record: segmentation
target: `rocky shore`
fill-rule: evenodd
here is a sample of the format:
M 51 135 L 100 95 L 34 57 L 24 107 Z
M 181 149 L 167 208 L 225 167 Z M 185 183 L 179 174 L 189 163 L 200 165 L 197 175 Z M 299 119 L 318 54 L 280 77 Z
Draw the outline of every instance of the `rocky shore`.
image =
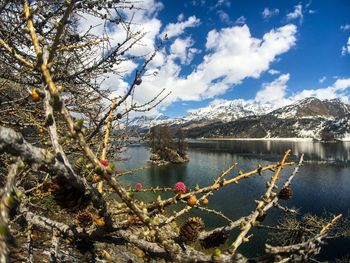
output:
M 171 164 L 179 164 L 188 162 L 189 160 L 187 156 L 180 156 L 175 149 L 165 148 L 163 153 L 158 152 L 156 153 L 152 153 L 150 157 L 149 163 L 153 164 L 154 165 L 161 166 Z M 166 158 L 162 158 L 162 156 L 164 157 Z

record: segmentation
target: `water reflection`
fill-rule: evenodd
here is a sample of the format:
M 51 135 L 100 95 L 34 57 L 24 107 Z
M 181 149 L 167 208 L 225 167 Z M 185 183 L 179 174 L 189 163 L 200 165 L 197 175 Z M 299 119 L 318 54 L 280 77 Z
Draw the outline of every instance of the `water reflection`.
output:
M 176 182 L 179 181 L 185 181 L 187 176 L 187 165 L 177 165 L 173 167 L 175 169 L 169 169 L 169 167 L 163 167 L 151 166 L 148 170 L 148 174 L 151 185 L 157 185 L 168 186 L 169 184 L 169 178 L 173 178 Z
M 256 140 L 252 141 L 236 140 L 191 140 L 189 142 L 190 148 L 197 149 L 209 149 L 213 151 L 229 152 L 237 154 L 252 155 L 263 155 L 267 158 L 277 155 L 283 155 L 286 149 L 292 149 L 293 155 L 298 158 L 304 152 L 306 161 L 316 161 L 332 162 L 349 163 L 350 149 L 350 142 L 324 143 L 308 141 L 274 141 Z

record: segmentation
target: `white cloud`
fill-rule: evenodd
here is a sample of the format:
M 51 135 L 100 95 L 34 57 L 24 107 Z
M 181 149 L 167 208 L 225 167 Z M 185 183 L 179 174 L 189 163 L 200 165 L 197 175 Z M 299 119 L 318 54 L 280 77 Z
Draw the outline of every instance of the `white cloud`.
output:
M 257 92 L 255 99 L 256 100 L 263 103 L 271 103 L 275 105 L 282 106 L 284 103 L 284 99 L 286 95 L 286 93 L 287 83 L 291 75 L 287 74 L 283 74 L 273 81 L 269 83 L 264 83 L 261 90 Z
M 349 30 L 350 28 L 350 24 L 344 24 L 346 25 L 342 25 L 341 24 L 340 29 L 346 31 L 344 30 Z
M 111 99 L 118 97 L 123 96 L 127 90 L 129 86 L 129 84 L 125 81 L 119 78 L 115 78 L 114 75 L 110 74 L 108 79 L 107 77 L 103 83 L 104 88 L 105 87 L 109 87 L 112 91 L 109 96 L 110 100 Z
M 286 15 L 286 17 L 288 21 L 296 19 L 299 19 L 300 23 L 304 22 L 303 21 L 303 8 L 302 4 L 298 3 L 300 4 L 294 6 L 294 11 L 291 12 Z
M 172 59 L 179 58 L 182 65 L 183 64 L 189 64 L 192 60 L 194 55 L 198 53 L 200 51 L 199 50 L 195 48 L 191 48 L 194 43 L 191 37 L 188 37 L 184 39 L 177 38 L 173 43 L 170 48 Z
M 193 44 L 193 42 L 191 38 L 189 37 L 185 39 L 183 39 L 177 38 L 173 43 L 170 48 L 171 53 L 174 57 L 175 58 L 179 58 L 182 64 L 184 64 L 186 61 L 187 57 L 187 53 L 188 47 L 192 46 Z
M 164 35 L 167 34 L 169 38 L 178 36 L 184 33 L 185 29 L 191 27 L 195 27 L 199 25 L 200 23 L 200 19 L 196 18 L 196 16 L 190 16 L 186 21 L 182 21 L 175 23 L 171 23 L 166 26 L 163 32 Z
M 151 68 L 158 68 L 165 64 L 166 59 L 166 55 L 164 49 L 164 47 L 162 50 L 158 51 L 152 61 L 150 61 L 149 66 Z
M 200 64 L 194 68 L 192 72 L 186 75 L 183 74 L 181 65 L 177 63 L 175 57 L 171 54 L 167 56 L 164 65 L 158 69 L 159 73 L 157 77 L 145 79 L 135 95 L 136 100 L 141 101 L 150 99 L 162 89 L 165 88 L 172 91 L 171 95 L 167 98 L 164 105 L 169 105 L 175 101 L 185 101 L 194 100 L 196 101 L 208 98 L 212 98 L 218 95 L 223 94 L 231 87 L 240 83 L 246 78 L 250 77 L 255 78 L 259 78 L 262 72 L 269 70 L 270 65 L 279 55 L 288 51 L 295 43 L 296 26 L 292 25 L 288 25 L 272 30 L 264 35 L 262 39 L 254 38 L 251 34 L 247 25 L 242 26 L 235 26 L 223 29 L 219 31 L 215 30 L 210 31 L 207 36 L 206 49 L 207 53 Z M 182 47 L 191 48 L 188 44 L 182 43 Z M 184 55 L 185 51 L 181 52 L 173 52 Z M 155 69 L 148 69 L 152 71 Z
M 191 0 L 190 3 L 191 4 L 194 6 L 209 6 L 209 9 L 212 10 L 216 8 L 224 6 L 225 7 L 230 7 L 231 5 L 231 0 L 217 0 L 215 4 L 213 5 L 214 0 L 208 0 L 210 1 L 204 0 Z M 186 7 L 186 4 L 185 5 Z
M 265 7 L 262 13 L 262 15 L 264 19 L 268 19 L 273 16 L 276 15 L 280 14 L 279 13 L 279 9 L 275 8 L 272 9 L 266 8 Z
M 333 85 L 334 89 L 338 91 L 340 91 L 348 89 L 350 86 L 350 78 L 346 79 L 337 79 L 335 83 Z
M 216 99 L 212 100 L 209 104 L 209 106 L 216 106 L 227 102 L 230 100 L 222 99 Z
M 326 79 L 326 76 L 323 76 L 323 77 L 319 79 L 319 83 L 323 83 Z
M 199 6 L 197 5 L 204 6 L 206 4 L 206 0 L 192 0 L 190 3 L 194 6 Z
M 161 26 L 161 22 L 157 19 L 152 18 L 154 19 L 145 20 L 141 20 L 140 22 L 140 26 L 138 26 L 139 29 L 147 33 L 141 40 L 138 44 L 133 46 L 129 53 L 136 56 L 141 56 L 152 53 L 154 51 L 155 47 L 155 39 L 159 34 Z M 116 39 L 120 37 L 117 34 L 119 33 L 115 32 L 112 37 Z
M 201 53 L 201 50 L 194 48 L 189 48 L 188 52 L 187 57 L 186 63 L 189 64 L 192 60 L 195 55 Z
M 178 21 L 183 21 L 185 17 L 183 13 L 180 13 L 177 18 Z
M 224 6 L 226 7 L 230 7 L 231 5 L 231 0 L 218 0 L 215 6 L 216 7 Z
M 124 9 L 122 11 L 123 17 L 125 17 L 125 21 L 129 21 L 132 19 L 132 24 L 131 29 L 134 33 L 138 31 L 145 32 L 146 34 L 137 45 L 134 45 L 132 49 L 128 51 L 128 54 L 137 56 L 141 56 L 151 53 L 155 48 L 155 38 L 159 33 L 162 24 L 160 20 L 155 18 L 157 14 L 163 7 L 163 5 L 155 0 L 145 0 L 137 4 L 139 9 L 136 13 L 134 10 Z M 78 31 L 85 33 L 88 29 L 90 33 L 101 37 L 105 37 L 105 30 L 103 28 L 105 21 L 96 17 L 87 14 L 83 14 L 79 22 Z M 121 22 L 118 26 L 114 24 L 110 27 L 107 30 L 111 45 L 114 46 L 124 41 L 126 37 L 126 32 L 124 26 Z M 116 12 L 112 12 L 112 16 L 117 16 Z
M 350 87 L 350 78 L 345 78 L 343 79 L 338 79 L 330 86 L 324 88 L 316 89 L 307 89 L 302 91 L 295 94 L 291 97 L 291 100 L 294 101 L 309 97 L 315 97 L 323 100 L 324 99 L 331 99 L 338 98 L 346 102 L 349 98 L 346 94 L 346 93 Z
M 272 69 L 268 70 L 268 73 L 272 75 L 275 75 L 280 73 L 280 71 Z
M 137 3 L 137 6 L 139 9 L 136 13 L 145 17 L 151 18 L 149 17 L 155 17 L 159 11 L 163 9 L 163 7 L 164 7 L 162 3 L 155 0 L 144 0 Z M 134 10 L 132 10 L 127 14 L 130 16 L 134 14 Z
M 148 67 L 141 85 L 136 87 L 133 102 L 140 104 L 147 102 L 160 92 L 164 88 L 172 92 L 157 108 L 152 110 L 153 115 L 176 101 L 196 101 L 208 98 L 214 98 L 220 94 L 224 94 L 227 90 L 240 83 L 247 78 L 259 78 L 262 73 L 269 70 L 271 63 L 278 60 L 278 56 L 288 51 L 295 45 L 297 29 L 295 25 L 289 24 L 272 30 L 264 34 L 262 38 L 253 37 L 247 25 L 230 27 L 219 30 L 208 31 L 205 47 L 205 55 L 198 64 L 184 70 L 184 65 L 188 64 L 199 51 L 193 45 L 194 41 L 183 33 L 190 27 L 198 26 L 200 22 L 194 15 L 187 19 L 166 26 L 164 32 L 174 39 L 171 45 L 160 50 Z M 149 54 L 155 49 L 155 43 L 160 34 L 161 21 L 154 16 L 162 6 L 150 11 L 144 5 L 145 11 L 136 12 L 132 26 L 134 31 L 141 30 L 148 32 L 139 45 L 135 45 L 129 53 L 142 55 Z M 115 91 L 112 95 L 119 96 L 128 88 L 126 71 L 124 75 L 111 75 L 103 84 L 103 88 L 109 88 Z M 123 40 L 125 33 L 120 24 L 114 27 L 108 32 L 111 38 L 111 44 L 115 45 Z M 96 25 L 102 22 L 88 16 L 87 21 L 83 21 L 80 26 L 80 30 L 91 25 Z M 136 64 L 129 62 L 119 65 L 124 71 L 135 70 Z M 155 0 L 145 0 L 149 5 L 156 4 Z M 94 33 L 102 35 L 104 31 L 100 28 Z M 152 72 L 158 72 L 157 76 L 153 76 Z
M 240 25 L 242 25 L 246 23 L 246 18 L 244 16 L 240 16 L 240 17 L 236 19 L 235 24 Z
M 341 53 L 343 56 L 347 54 L 350 54 L 350 37 L 349 37 L 346 45 L 342 47 L 342 49 Z
M 218 10 L 217 13 L 218 15 L 220 20 L 224 23 L 228 24 L 232 23 L 232 22 L 228 14 L 222 10 Z
M 279 107 L 283 106 L 288 105 L 302 99 L 310 97 L 315 97 L 322 100 L 329 99 L 333 99 L 337 98 L 347 103 L 349 102 L 350 78 L 346 78 L 338 79 L 331 85 L 327 87 L 318 89 L 305 89 L 301 91 L 296 92 L 292 95 L 288 95 L 286 91 L 287 87 L 287 82 L 289 79 L 289 74 L 285 74 L 269 83 L 264 83 L 261 90 L 257 92 L 255 100 L 259 102 L 267 102 Z

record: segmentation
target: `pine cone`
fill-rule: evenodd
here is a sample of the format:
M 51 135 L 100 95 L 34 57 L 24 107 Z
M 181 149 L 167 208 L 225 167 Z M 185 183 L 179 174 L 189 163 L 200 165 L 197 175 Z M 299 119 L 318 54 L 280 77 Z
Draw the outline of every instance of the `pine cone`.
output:
M 36 186 L 36 182 L 30 178 L 31 179 L 25 180 L 23 180 L 22 184 L 21 182 L 21 186 L 25 189 L 23 190 L 29 190 L 35 187 Z
M 73 169 L 76 174 L 80 174 L 82 170 L 84 163 L 84 159 L 83 157 L 79 157 L 81 158 L 77 159 L 73 167 Z
M 91 226 L 93 222 L 93 217 L 91 213 L 87 211 L 79 211 L 76 216 L 75 219 L 77 224 L 81 227 L 85 228 Z
M 129 225 L 142 225 L 143 223 L 138 216 L 134 215 L 129 215 L 127 221 Z
M 200 232 L 204 229 L 204 223 L 201 218 L 197 217 L 190 217 L 192 218 L 188 218 L 186 222 L 184 224 L 180 229 L 180 234 L 179 236 L 183 242 L 187 243 L 195 241 L 198 237 Z
M 81 208 L 85 201 L 85 194 L 84 189 L 68 182 L 55 182 L 53 183 L 57 186 L 51 190 L 51 193 L 56 201 L 59 205 L 65 208 Z
M 56 191 L 58 191 L 56 190 L 60 187 L 59 186 L 56 182 L 44 182 L 42 186 L 42 191 L 44 192 L 48 192 L 52 193 Z
M 201 241 L 201 245 L 206 249 L 214 247 L 217 247 L 225 243 L 229 237 L 229 233 L 225 232 L 216 232 L 218 233 L 214 233 L 207 237 L 203 240 Z
M 26 262 L 26 258 L 27 259 L 25 256 L 27 252 L 22 248 L 20 247 L 11 247 L 9 257 L 9 262 L 13 263 L 17 263 Z
M 288 186 L 286 186 L 282 188 L 278 195 L 278 198 L 283 200 L 287 200 L 291 198 L 293 194 L 292 189 Z

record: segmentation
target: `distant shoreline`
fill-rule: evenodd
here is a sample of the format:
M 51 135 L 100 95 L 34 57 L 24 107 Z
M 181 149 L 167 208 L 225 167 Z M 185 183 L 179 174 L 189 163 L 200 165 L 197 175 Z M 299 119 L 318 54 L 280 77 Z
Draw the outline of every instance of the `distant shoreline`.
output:
M 228 138 L 200 138 L 195 140 L 203 140 L 205 141 L 216 140 L 239 141 L 313 141 L 313 138 L 232 138 L 226 137 Z
M 313 138 L 299 138 L 295 137 L 287 138 L 232 138 L 229 137 L 225 138 L 198 138 L 194 140 L 196 140 L 211 141 L 209 140 L 228 141 L 282 141 L 301 142 L 311 142 L 315 139 Z M 350 138 L 348 137 L 344 137 L 346 138 L 338 139 L 338 142 L 350 142 Z M 314 142 L 322 142 L 318 140 L 317 140 Z M 332 142 L 327 142 L 330 143 L 334 143 Z

